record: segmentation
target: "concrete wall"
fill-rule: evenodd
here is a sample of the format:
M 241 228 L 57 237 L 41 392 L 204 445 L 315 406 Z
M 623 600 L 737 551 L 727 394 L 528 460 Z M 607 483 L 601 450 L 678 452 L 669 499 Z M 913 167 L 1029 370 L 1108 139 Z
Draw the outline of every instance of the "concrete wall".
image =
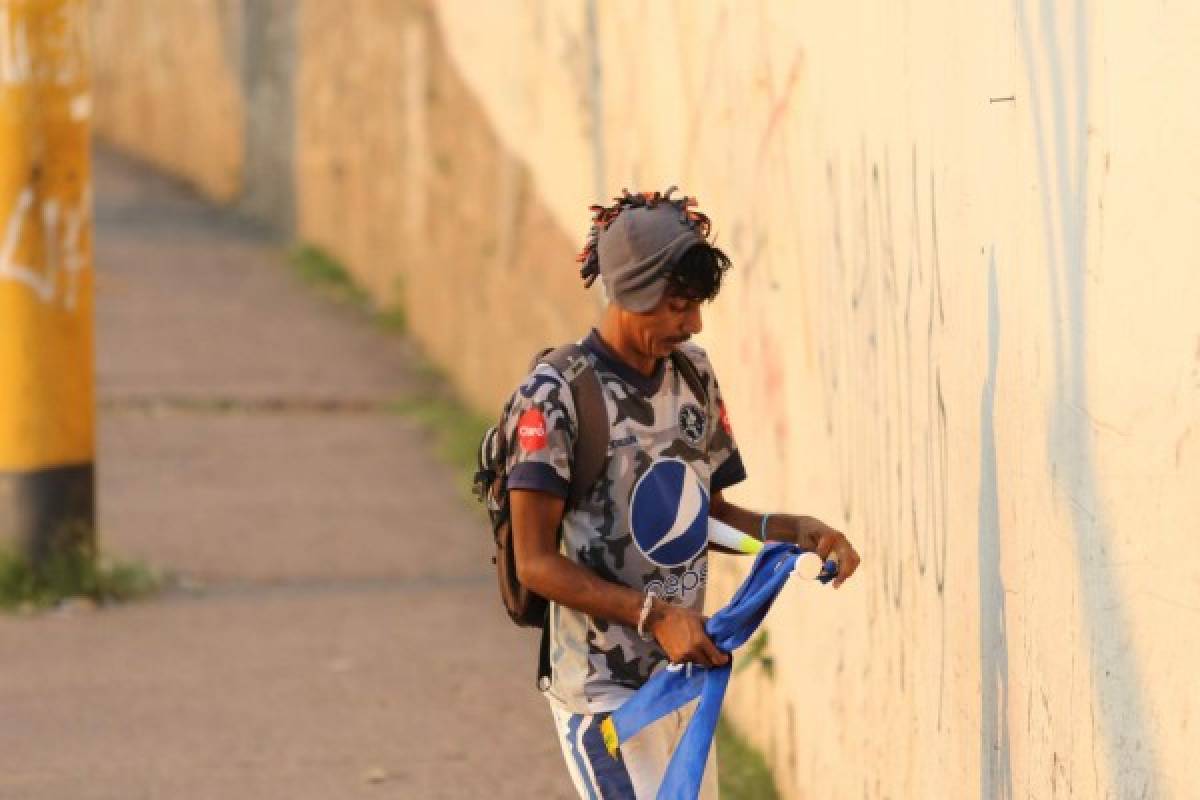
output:
M 298 236 L 329 246 L 382 298 L 403 294 L 417 334 L 479 403 L 494 405 L 536 343 L 559 340 L 587 325 L 596 303 L 579 289 L 570 258 L 587 228 L 587 204 L 603 192 L 679 184 L 699 198 L 737 267 L 702 337 L 714 356 L 752 479 L 734 495 L 748 505 L 813 513 L 846 528 L 867 559 L 855 585 L 836 593 L 798 587 L 781 600 L 768 625 L 774 676 L 758 665 L 738 674 L 729 708 L 770 756 L 787 797 L 1188 797 L 1197 774 L 1188 757 L 1200 746 L 1193 718 L 1200 703 L 1200 562 L 1189 548 L 1200 518 L 1200 277 L 1196 265 L 1200 118 L 1188 102 L 1200 72 L 1191 44 L 1200 32 L 1200 11 L 1182 4 L 831 4 L 438 2 L 340 4 L 309 0 L 297 8 L 295 177 Z M 144 153 L 154 142 L 120 137 L 115 114 L 97 111 L 102 131 Z M 737 564 L 716 572 L 725 590 L 738 581 Z
M 294 85 L 296 74 L 296 16 L 294 0 L 243 0 L 238 55 L 244 156 L 239 206 L 250 215 L 269 222 L 282 231 L 292 231 L 295 221 L 295 185 L 293 165 L 295 146 L 295 116 Z
M 244 153 L 244 110 L 239 78 L 239 53 L 236 45 L 241 27 L 241 1 L 182 0 L 165 4 L 154 0 L 93 0 L 92 9 L 94 56 L 95 128 L 106 140 L 192 182 L 215 199 L 226 201 L 236 198 L 242 189 Z
M 97 133 L 106 140 L 193 184 L 198 190 L 218 201 L 236 204 L 247 213 L 282 230 L 292 230 L 294 215 L 293 154 L 294 150 L 295 4 L 292 0 L 181 0 L 165 3 L 148 0 L 93 0 L 91 7 L 94 54 Z
M 494 132 L 476 96 L 464 84 L 449 60 L 434 18 L 422 3 L 372 3 L 305 2 L 299 12 L 300 63 L 297 75 L 295 165 L 299 238 L 320 244 L 342 258 L 354 274 L 381 302 L 403 301 L 413 330 L 433 359 L 446 366 L 466 395 L 482 408 L 498 409 L 510 384 L 544 343 L 569 341 L 597 308 L 594 300 L 582 288 L 574 261 L 578 238 L 557 225 L 534 190 L 528 168 Z M 588 220 L 585 206 L 579 222 L 586 231 Z

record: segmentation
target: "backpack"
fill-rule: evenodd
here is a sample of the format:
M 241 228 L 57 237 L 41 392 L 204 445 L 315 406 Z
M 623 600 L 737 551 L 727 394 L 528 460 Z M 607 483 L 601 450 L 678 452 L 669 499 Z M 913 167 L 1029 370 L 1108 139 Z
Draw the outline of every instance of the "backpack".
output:
M 514 553 L 506 469 L 510 443 L 505 440 L 505 424 L 517 395 L 515 391 L 504 407 L 499 422 L 484 433 L 477 451 L 477 469 L 473 481 L 473 492 L 489 514 L 495 550 L 492 561 L 496 568 L 499 591 L 509 617 L 517 626 L 542 628 L 539 684 L 544 690 L 549 679 L 548 637 L 548 601 L 522 585 L 518 579 Z M 577 430 L 572 458 L 572 471 L 564 513 L 579 507 L 605 471 L 608 458 L 609 420 L 601 386 L 589 356 L 580 344 L 569 344 L 540 351 L 530 362 L 530 373 L 541 364 L 548 364 L 560 374 L 570 389 L 575 410 Z M 672 350 L 671 359 L 677 371 L 699 399 L 708 407 L 708 394 L 703 381 L 691 360 L 681 350 Z M 560 544 L 562 534 L 560 525 L 558 533 Z

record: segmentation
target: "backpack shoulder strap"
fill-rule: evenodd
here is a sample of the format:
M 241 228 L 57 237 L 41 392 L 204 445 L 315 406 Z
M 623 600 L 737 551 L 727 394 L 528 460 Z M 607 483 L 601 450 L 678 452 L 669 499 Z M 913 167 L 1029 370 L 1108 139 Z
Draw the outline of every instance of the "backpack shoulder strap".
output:
M 681 349 L 677 348 L 671 351 L 671 360 L 675 367 L 694 394 L 707 407 L 709 403 L 708 393 L 705 384 L 692 360 Z
M 604 471 L 609 443 L 609 424 L 607 410 L 598 378 L 584 349 L 579 344 L 569 344 L 542 353 L 536 360 L 554 367 L 565 379 L 571 390 L 576 412 L 577 435 L 573 454 L 574 458 L 567 502 L 568 508 L 577 507 Z

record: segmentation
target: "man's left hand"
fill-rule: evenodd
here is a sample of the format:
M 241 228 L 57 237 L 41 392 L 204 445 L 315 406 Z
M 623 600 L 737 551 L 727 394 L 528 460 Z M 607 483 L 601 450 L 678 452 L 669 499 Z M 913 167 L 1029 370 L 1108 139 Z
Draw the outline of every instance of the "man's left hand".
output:
M 844 534 L 813 517 L 786 515 L 772 515 L 768 523 L 768 539 L 794 543 L 807 550 L 816 552 L 824 561 L 832 558 L 838 562 L 838 572 L 832 584 L 835 590 L 853 575 L 862 559 Z

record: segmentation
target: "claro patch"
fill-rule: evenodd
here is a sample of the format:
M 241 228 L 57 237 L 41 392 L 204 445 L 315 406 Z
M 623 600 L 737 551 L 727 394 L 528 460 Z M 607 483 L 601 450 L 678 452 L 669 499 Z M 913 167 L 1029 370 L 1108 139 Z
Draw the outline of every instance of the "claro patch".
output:
M 527 453 L 537 452 L 545 447 L 547 443 L 547 431 L 545 417 L 539 409 L 527 409 L 520 417 L 517 424 L 517 438 L 521 449 Z

